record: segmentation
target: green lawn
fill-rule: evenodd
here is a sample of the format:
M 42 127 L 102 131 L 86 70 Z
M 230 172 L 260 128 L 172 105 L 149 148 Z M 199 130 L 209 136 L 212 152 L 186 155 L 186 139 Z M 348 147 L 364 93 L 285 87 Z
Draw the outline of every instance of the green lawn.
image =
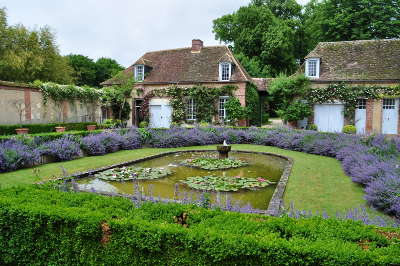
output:
M 320 212 L 324 210 L 329 214 L 335 214 L 337 211 L 342 212 L 347 209 L 365 206 L 364 194 L 360 186 L 352 182 L 350 178 L 344 174 L 339 161 L 332 158 L 285 150 L 274 147 L 242 144 L 240 145 L 233 145 L 233 149 L 237 150 L 241 150 L 265 152 L 270 152 L 290 157 L 294 160 L 294 164 L 285 193 L 285 203 L 287 206 L 292 202 L 297 209 L 311 210 Z M 0 174 L 0 187 L 6 187 L 21 184 L 28 184 L 57 177 L 62 176 L 61 166 L 65 168 L 69 174 L 82 171 L 93 169 L 126 161 L 170 151 L 197 149 L 216 149 L 216 146 L 197 146 L 195 147 L 172 148 L 164 149 L 147 148 L 129 151 L 122 151 L 101 156 L 86 157 L 71 161 L 57 163 L 53 163 L 39 166 L 34 169 L 24 169 L 12 172 Z M 376 212 L 368 210 L 372 213 Z

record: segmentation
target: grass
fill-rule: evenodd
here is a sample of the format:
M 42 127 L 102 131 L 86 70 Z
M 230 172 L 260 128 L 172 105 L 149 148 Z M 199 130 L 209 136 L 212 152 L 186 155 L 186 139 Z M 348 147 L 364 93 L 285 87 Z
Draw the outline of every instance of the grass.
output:
M 352 209 L 362 206 L 366 206 L 366 202 L 363 198 L 364 194 L 362 188 L 358 185 L 352 182 L 350 178 L 343 172 L 340 162 L 335 159 L 326 157 L 281 149 L 275 147 L 241 144 L 233 145 L 233 150 L 240 150 L 264 152 L 270 152 L 290 157 L 294 160 L 294 164 L 286 190 L 284 199 L 287 206 L 292 202 L 296 209 L 316 211 L 320 212 L 325 210 L 328 214 L 333 215 L 337 212 L 343 212 L 348 209 Z M 147 148 L 128 151 L 122 151 L 102 156 L 85 157 L 71 161 L 54 163 L 38 166 L 34 168 L 24 169 L 12 172 L 0 174 L 0 186 L 4 188 L 16 185 L 27 184 L 62 176 L 62 167 L 66 169 L 69 174 L 88 170 L 170 151 L 175 151 L 197 149 L 216 149 L 216 146 L 203 146 L 161 149 L 151 148 Z M 379 214 L 379 213 L 368 208 L 368 212 L 372 214 Z

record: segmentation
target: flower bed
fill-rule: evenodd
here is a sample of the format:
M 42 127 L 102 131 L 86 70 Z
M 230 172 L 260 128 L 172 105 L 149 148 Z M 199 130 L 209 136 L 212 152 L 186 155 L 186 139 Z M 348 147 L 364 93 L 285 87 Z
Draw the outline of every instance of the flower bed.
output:
M 95 177 L 103 180 L 112 181 L 126 181 L 138 179 L 139 180 L 143 180 L 147 179 L 149 180 L 154 179 L 158 179 L 166 176 L 172 174 L 170 170 L 162 168 L 153 168 L 131 167 L 123 167 L 117 168 L 110 169 L 100 173 L 96 174 Z
M 257 178 L 251 178 L 235 176 L 236 177 L 218 176 L 196 176 L 194 177 L 189 177 L 185 180 L 180 182 L 188 185 L 191 188 L 199 190 L 214 191 L 237 191 L 241 189 L 257 189 L 266 187 L 274 183 L 261 177 Z
M 248 163 L 240 160 L 230 159 L 205 158 L 197 158 L 195 159 L 188 159 L 181 162 L 182 165 L 187 166 L 198 168 L 206 170 L 223 170 L 225 169 L 236 168 L 248 165 Z

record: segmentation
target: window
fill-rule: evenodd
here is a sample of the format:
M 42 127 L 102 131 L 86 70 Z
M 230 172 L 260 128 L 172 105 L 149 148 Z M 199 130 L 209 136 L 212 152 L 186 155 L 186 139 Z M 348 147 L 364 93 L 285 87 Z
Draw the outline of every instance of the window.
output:
M 383 99 L 383 109 L 395 109 L 395 99 Z
M 188 98 L 186 102 L 186 119 L 189 121 L 195 121 L 196 119 L 197 108 L 196 105 L 195 100 L 192 98 Z
M 225 110 L 225 105 L 228 100 L 229 96 L 221 96 L 219 99 L 218 108 L 219 120 L 222 121 L 226 120 L 227 116 L 226 109 Z
M 357 104 L 356 108 L 359 109 L 366 109 L 366 99 L 359 99 L 357 100 Z
M 143 81 L 144 79 L 144 65 L 136 65 L 135 68 L 135 80 L 138 81 Z
M 308 77 L 319 78 L 320 66 L 320 62 L 319 58 L 311 58 L 306 60 L 306 76 Z
M 220 81 L 228 81 L 230 80 L 232 67 L 231 63 L 227 62 L 222 62 L 224 63 L 220 63 L 219 69 L 219 73 Z

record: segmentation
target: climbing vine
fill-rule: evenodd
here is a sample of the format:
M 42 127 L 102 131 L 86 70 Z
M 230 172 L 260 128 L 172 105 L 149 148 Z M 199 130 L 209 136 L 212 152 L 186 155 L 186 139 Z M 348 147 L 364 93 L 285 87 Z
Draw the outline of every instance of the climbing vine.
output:
M 149 117 L 149 102 L 152 97 L 170 97 L 170 104 L 173 110 L 172 117 L 173 122 L 179 123 L 185 121 L 185 99 L 189 98 L 193 98 L 196 103 L 197 111 L 197 121 L 211 122 L 213 116 L 217 114 L 217 100 L 219 96 L 232 96 L 237 87 L 232 85 L 229 85 L 217 88 L 211 88 L 203 86 L 196 86 L 188 88 L 183 88 L 174 86 L 164 89 L 153 90 L 144 96 L 144 101 L 142 105 L 142 114 L 147 121 Z
M 98 101 L 103 94 L 103 90 L 85 86 L 81 87 L 73 85 L 62 85 L 50 82 L 42 83 L 44 82 L 36 81 L 32 84 L 41 90 L 44 104 L 45 102 L 45 105 L 50 98 L 56 102 L 68 101 L 72 102 L 76 100 L 89 103 L 93 102 Z

